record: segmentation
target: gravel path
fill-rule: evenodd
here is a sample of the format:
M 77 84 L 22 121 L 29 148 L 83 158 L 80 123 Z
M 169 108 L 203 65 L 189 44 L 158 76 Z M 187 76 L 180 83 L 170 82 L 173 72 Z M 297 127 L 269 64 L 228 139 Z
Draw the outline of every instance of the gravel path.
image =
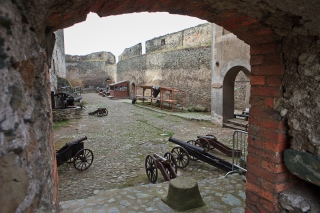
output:
M 91 167 L 87 170 L 81 172 L 75 169 L 72 164 L 64 164 L 58 168 L 60 199 L 63 201 L 86 198 L 93 195 L 95 190 L 106 190 L 148 184 L 149 182 L 145 173 L 144 162 L 147 155 L 157 153 L 162 155 L 166 152 L 170 151 L 176 145 L 168 141 L 169 136 L 185 141 L 196 139 L 198 135 L 212 134 L 216 136 L 218 140 L 228 145 L 231 145 L 233 130 L 215 126 L 210 122 L 205 119 L 209 115 L 182 112 L 172 115 L 165 111 L 141 107 L 138 104 L 132 105 L 129 100 L 112 100 L 102 97 L 95 93 L 90 94 L 83 94 L 83 100 L 86 106 L 82 111 L 82 118 L 77 120 L 71 120 L 66 127 L 55 130 L 54 137 L 57 150 L 66 143 L 85 136 L 89 139 L 84 142 L 85 148 L 91 149 L 94 154 L 94 161 Z M 178 170 L 178 176 L 182 175 L 191 177 L 198 181 L 214 178 L 226 173 L 206 163 L 192 161 L 187 168 Z M 107 107 L 109 116 L 99 117 L 87 114 L 100 107 Z M 158 182 L 164 181 L 161 175 L 158 176 Z

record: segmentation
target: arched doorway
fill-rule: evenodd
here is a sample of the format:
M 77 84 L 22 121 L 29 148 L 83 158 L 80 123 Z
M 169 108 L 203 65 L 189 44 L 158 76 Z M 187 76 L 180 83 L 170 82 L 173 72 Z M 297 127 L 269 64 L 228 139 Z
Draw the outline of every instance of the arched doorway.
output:
M 236 77 L 239 73 L 241 71 L 244 73 L 248 81 L 250 78 L 250 71 L 246 68 L 242 66 L 235 66 L 228 70 L 228 71 L 224 78 L 222 87 L 223 89 L 223 121 L 225 122 L 229 119 L 235 118 L 234 117 L 234 113 L 235 107 L 234 109 L 235 104 L 234 100 L 235 90 L 235 81 Z M 246 105 L 248 106 L 248 99 Z

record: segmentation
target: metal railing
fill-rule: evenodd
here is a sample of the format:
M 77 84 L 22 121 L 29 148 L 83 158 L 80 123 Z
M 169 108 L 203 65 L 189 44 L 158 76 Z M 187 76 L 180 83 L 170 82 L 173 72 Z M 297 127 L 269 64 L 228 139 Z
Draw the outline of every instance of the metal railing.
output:
M 247 146 L 248 132 L 246 131 L 240 130 L 236 130 L 233 134 L 233 142 L 232 161 L 232 171 L 229 171 L 225 176 L 226 178 L 229 174 L 238 173 L 244 173 L 247 171 L 246 168 L 247 150 Z M 240 155 L 238 151 L 237 153 L 236 150 L 240 150 Z

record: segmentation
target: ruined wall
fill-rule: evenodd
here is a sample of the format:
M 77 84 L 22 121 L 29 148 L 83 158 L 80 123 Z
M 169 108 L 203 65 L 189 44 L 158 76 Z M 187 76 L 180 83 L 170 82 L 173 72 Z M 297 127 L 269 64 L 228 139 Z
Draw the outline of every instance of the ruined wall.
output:
M 113 82 L 116 78 L 116 70 L 115 57 L 112 53 L 106 52 L 100 52 L 82 56 L 76 56 L 66 55 L 66 60 L 67 78 L 70 82 L 75 81 L 73 82 L 80 81 L 84 83 L 84 87 L 94 86 L 95 87 L 105 87 L 107 78 L 111 79 Z
M 136 45 L 125 49 L 122 54 L 118 57 L 119 61 L 127 59 L 133 57 L 142 55 L 142 44 L 140 43 Z
M 169 34 L 162 36 L 146 41 L 146 53 L 156 52 L 157 51 L 166 51 L 179 49 L 184 48 L 194 48 L 202 46 L 208 46 L 211 44 L 211 40 L 212 34 L 211 24 L 207 23 L 207 24 L 198 25 L 198 26 L 186 29 L 185 30 L 174 33 Z
M 136 85 L 151 85 L 167 87 L 174 87 L 185 91 L 186 96 L 185 100 L 185 106 L 201 106 L 210 111 L 211 58 L 211 39 L 212 33 L 210 24 L 204 24 L 178 32 L 155 38 L 146 42 L 146 55 L 136 55 L 136 57 L 124 58 L 118 62 L 117 69 L 118 81 L 125 80 L 129 80 Z M 198 41 L 193 44 L 192 41 Z M 138 47 L 136 46 L 127 49 Z
M 167 44 L 158 47 L 171 51 L 165 51 L 159 52 L 157 48 L 153 48 L 154 52 L 150 52 L 152 48 L 149 48 L 149 53 L 147 54 L 119 61 L 117 65 L 118 81 L 127 80 L 138 85 L 151 85 L 167 87 L 174 87 L 185 91 L 185 106 L 200 106 L 210 111 L 210 105 L 211 59 L 211 46 L 207 46 L 190 48 L 177 48 L 173 43 L 168 43 L 169 47 L 165 48 Z M 178 38 L 185 31 L 194 31 L 191 29 L 186 30 L 161 37 L 166 39 L 168 38 Z M 146 42 L 155 44 L 162 39 L 157 38 Z M 211 38 L 206 34 L 207 41 L 201 44 L 210 44 Z M 207 30 L 209 25 L 205 25 Z M 191 34 L 188 38 L 191 39 Z M 203 26 L 199 28 L 204 28 Z
M 55 43 L 54 48 L 52 54 L 52 58 L 50 70 L 50 79 L 51 91 L 52 91 L 56 92 L 58 87 L 58 81 L 57 76 L 61 77 L 62 78 L 66 78 L 66 73 L 65 54 L 64 39 L 64 35 L 63 30 L 59 30 L 55 32 L 54 31 L 55 39 Z

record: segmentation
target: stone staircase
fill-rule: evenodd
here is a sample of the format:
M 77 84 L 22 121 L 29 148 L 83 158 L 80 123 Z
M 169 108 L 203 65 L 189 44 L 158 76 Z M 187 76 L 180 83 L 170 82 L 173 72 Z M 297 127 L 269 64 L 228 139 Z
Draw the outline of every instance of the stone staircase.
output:
M 234 119 L 229 119 L 225 122 L 223 123 L 223 127 L 231 128 L 236 130 L 240 130 L 247 131 L 247 128 L 246 128 L 248 124 L 248 120 L 247 122 L 244 118 L 232 118 Z

